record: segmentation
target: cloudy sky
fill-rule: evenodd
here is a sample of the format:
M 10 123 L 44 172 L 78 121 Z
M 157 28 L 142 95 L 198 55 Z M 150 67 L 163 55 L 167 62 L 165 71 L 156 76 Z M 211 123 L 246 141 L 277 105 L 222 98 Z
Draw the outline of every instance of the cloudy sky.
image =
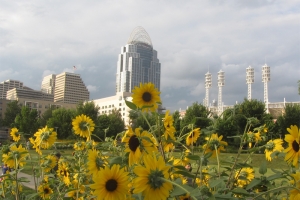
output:
M 218 99 L 217 73 L 222 69 L 225 73 L 225 85 L 223 89 L 223 101 L 225 105 L 233 105 L 236 101 L 241 102 L 247 96 L 246 69 L 250 64 L 255 70 L 255 81 L 252 85 L 252 97 L 263 101 L 264 97 L 261 68 L 265 63 L 271 67 L 271 80 L 268 84 L 269 94 L 269 102 L 282 102 L 284 98 L 288 101 L 300 101 L 297 88 L 297 82 L 300 78 L 300 2 L 296 0 L 283 1 L 279 0 L 196 0 L 184 1 L 180 0 L 166 1 L 154 0 L 150 1 L 140 0 L 117 1 L 113 0 L 92 0 L 82 1 L 76 0 L 54 1 L 28 0 L 24 1 L 18 0 L 10 1 L 0 0 L 0 82 L 10 79 L 22 81 L 26 86 L 39 90 L 43 76 L 53 73 L 58 74 L 65 71 L 72 72 L 73 65 L 77 67 L 75 73 L 79 73 L 90 91 L 90 99 L 96 99 L 115 95 L 115 80 L 117 60 L 122 47 L 126 44 L 132 30 L 138 26 L 142 26 L 148 33 L 156 50 L 162 67 L 161 82 L 161 95 L 164 106 L 172 111 L 186 108 L 194 102 L 202 103 L 205 97 L 204 76 L 209 71 L 212 75 L 212 86 L 210 90 L 210 100 Z

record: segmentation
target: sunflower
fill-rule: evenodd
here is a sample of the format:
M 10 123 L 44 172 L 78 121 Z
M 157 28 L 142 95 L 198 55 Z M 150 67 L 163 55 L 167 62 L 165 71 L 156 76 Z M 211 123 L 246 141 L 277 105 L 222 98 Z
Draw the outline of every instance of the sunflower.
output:
M 57 134 L 54 130 L 53 132 L 53 128 L 48 128 L 46 125 L 45 128 L 39 129 L 38 130 L 34 135 L 35 137 L 35 144 L 32 145 L 36 145 L 43 149 L 47 149 L 53 145 L 57 138 Z
M 291 128 L 287 128 L 287 131 L 291 134 L 286 134 L 284 139 L 287 143 L 288 141 L 288 146 L 284 151 L 286 154 L 285 159 L 288 163 L 292 163 L 294 165 L 292 166 L 298 167 L 298 162 L 300 154 L 300 148 L 299 143 L 300 131 L 296 125 L 291 125 Z
M 69 172 L 69 168 L 66 162 L 59 162 L 58 167 L 57 173 L 58 177 L 60 177 L 67 186 L 69 186 L 71 182 L 70 181 Z
M 37 143 L 33 138 L 29 138 L 30 143 L 34 146 L 31 147 L 36 150 L 36 152 L 40 155 L 42 155 L 42 153 L 40 149 L 40 148 Z
M 166 142 L 161 143 L 163 144 L 163 148 L 164 152 L 169 152 L 175 149 L 175 147 L 173 143 L 171 142 L 166 141 Z
M 42 196 L 42 199 L 49 199 L 51 194 L 53 193 L 53 191 L 48 184 L 42 184 L 38 187 L 38 191 L 41 198 Z
M 169 110 L 167 110 L 163 121 L 164 122 L 164 126 L 165 130 L 164 135 L 166 140 L 168 139 L 168 135 L 172 140 L 175 140 L 174 134 L 176 131 L 174 126 L 173 125 L 173 117 L 169 115 Z
M 82 137 L 89 139 L 91 134 L 94 130 L 95 125 L 92 119 L 89 117 L 83 114 L 76 117 L 76 118 L 72 120 L 73 129 L 75 134 L 80 135 Z
M 20 145 L 18 147 L 15 145 L 14 145 L 10 147 L 10 151 L 6 154 L 3 154 L 2 157 L 2 161 L 7 164 L 8 167 L 16 169 L 17 167 L 22 166 L 20 167 L 24 166 L 26 159 L 28 155 L 28 151 Z
M 79 197 L 77 198 L 76 195 L 77 193 L 84 194 L 86 190 L 86 187 L 85 186 L 81 184 L 79 185 L 78 177 L 78 173 L 76 173 L 73 177 L 72 185 L 74 189 L 74 190 L 69 191 L 66 195 L 66 197 L 74 197 L 72 198 L 76 199 L 74 198 L 81 199 L 84 197 Z
M 144 166 L 139 165 L 135 167 L 133 171 L 137 176 L 133 181 L 134 187 L 133 193 L 142 193 L 144 197 L 144 200 L 150 200 L 154 197 L 158 199 L 167 199 L 168 196 L 169 198 L 169 193 L 172 189 L 173 188 L 172 184 L 163 180 L 162 178 L 167 179 L 169 178 L 169 174 L 168 172 L 171 166 L 167 166 L 161 156 L 157 158 L 156 157 L 149 154 L 143 156 Z
M 126 172 L 123 167 L 121 169 L 119 165 L 114 165 L 110 168 L 106 165 L 105 168 L 101 168 L 99 172 L 99 173 L 93 175 L 92 179 L 95 183 L 90 185 L 90 187 L 94 190 L 93 194 L 96 196 L 98 200 L 102 199 L 109 200 L 123 200 L 128 192 L 128 172 Z
M 206 137 L 207 143 L 203 145 L 203 149 L 205 149 L 205 153 L 210 152 L 214 153 L 212 155 L 212 156 L 216 156 L 216 152 L 215 147 L 217 148 L 217 153 L 220 154 L 220 150 L 225 151 L 224 146 L 226 146 L 228 145 L 227 142 L 222 141 L 223 136 L 219 136 L 218 138 L 218 134 L 212 134 L 211 137 Z
M 41 167 L 45 169 L 43 170 L 46 172 L 48 172 L 56 166 L 57 162 L 57 158 L 53 155 L 47 155 L 46 157 L 41 160 Z
M 105 161 L 105 158 L 100 156 L 99 154 L 101 153 L 95 149 L 93 149 L 88 151 L 88 164 L 87 162 L 88 168 L 88 173 L 91 174 L 98 173 L 100 169 L 104 167 L 105 164 L 107 164 L 107 161 Z
M 78 151 L 81 151 L 85 149 L 86 147 L 86 143 L 82 141 L 80 142 L 76 142 L 74 145 L 74 149 Z
M 246 167 L 248 168 L 242 168 L 241 170 L 237 171 L 235 175 L 235 179 L 237 180 L 237 183 L 236 183 L 238 187 L 242 187 L 250 183 L 254 178 L 254 170 L 252 168 Z
M 186 138 L 186 142 L 187 146 L 191 145 L 191 144 L 195 143 L 200 135 L 200 128 L 195 128 L 197 129 L 192 130 L 188 135 Z
M 132 91 L 133 93 L 132 97 L 132 101 L 137 107 L 142 108 L 142 111 L 147 111 L 152 110 L 150 111 L 155 111 L 158 107 L 157 103 L 161 102 L 160 95 L 159 97 L 160 92 L 155 88 L 154 84 L 150 83 L 143 83 L 145 84 L 140 83 L 140 87 L 135 87 Z
M 293 178 L 294 179 L 289 182 L 294 185 L 297 189 L 291 189 L 290 191 L 290 195 L 289 199 L 292 200 L 296 200 L 300 199 L 300 191 L 299 193 L 300 187 L 300 172 L 296 172 L 296 174 L 291 174 L 291 175 Z
M 202 177 L 200 178 L 196 178 L 196 183 L 199 187 L 203 185 L 209 186 L 209 181 L 211 178 L 211 176 L 209 174 L 209 167 L 207 166 L 206 168 L 202 169 Z
M 15 142 L 18 142 L 20 140 L 21 136 L 19 132 L 17 131 L 20 131 L 16 128 L 12 128 L 10 134 L 12 138 Z
M 265 154 L 267 160 L 270 161 L 272 160 L 271 155 L 272 153 L 278 151 L 276 152 L 281 152 L 285 149 L 282 146 L 283 141 L 281 140 L 283 139 L 276 139 L 274 140 L 270 140 L 265 146 L 265 152 L 266 156 Z
M 143 152 L 144 153 L 150 153 L 157 150 L 156 145 L 157 147 L 157 143 L 155 139 L 151 134 L 146 131 L 141 132 L 140 134 L 141 130 L 140 128 L 136 128 L 134 133 L 131 127 L 128 127 L 128 129 L 122 139 L 122 142 L 126 143 L 125 152 L 129 152 L 129 165 L 131 165 L 135 163 L 138 163 Z
M 257 143 L 257 142 L 262 140 L 260 134 L 260 132 L 256 132 L 256 133 L 250 131 L 250 132 L 247 133 L 247 140 L 249 143 L 249 148 L 252 148 L 252 144 L 253 142 Z

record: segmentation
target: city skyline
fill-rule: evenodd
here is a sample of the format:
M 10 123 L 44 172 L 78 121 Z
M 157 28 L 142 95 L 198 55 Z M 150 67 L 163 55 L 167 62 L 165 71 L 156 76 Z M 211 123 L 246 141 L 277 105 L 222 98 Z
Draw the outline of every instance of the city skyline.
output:
M 250 66 L 254 68 L 254 82 L 251 86 L 253 99 L 264 100 L 264 85 L 262 81 L 262 66 L 266 64 L 270 66 L 271 76 L 268 84 L 269 94 L 268 98 L 269 102 L 282 102 L 284 98 L 288 101 L 299 101 L 298 88 L 300 57 L 299 2 L 293 0 L 286 2 L 268 0 L 256 1 L 193 1 L 187 2 L 175 1 L 171 4 L 164 2 L 138 2 L 134 1 L 120 3 L 91 1 L 88 5 L 75 0 L 72 4 L 67 2 L 51 3 L 30 0 L 25 2 L 19 1 L 0 3 L 0 82 L 10 79 L 20 81 L 32 89 L 40 90 L 42 80 L 44 76 L 65 72 L 73 72 L 73 66 L 77 66 L 75 72 L 80 75 L 90 91 L 90 100 L 115 95 L 117 61 L 121 46 L 125 44 L 132 30 L 138 26 L 142 26 L 150 35 L 161 65 L 161 97 L 163 104 L 167 109 L 174 110 L 185 109 L 194 102 L 202 103 L 205 96 L 205 74 L 209 71 L 212 76 L 212 84 L 209 97 L 210 101 L 218 99 L 217 74 L 220 70 L 225 71 L 225 84 L 223 88 L 222 99 L 225 105 L 231 105 L 242 101 L 247 97 L 246 68 Z M 157 9 L 148 9 L 152 7 Z

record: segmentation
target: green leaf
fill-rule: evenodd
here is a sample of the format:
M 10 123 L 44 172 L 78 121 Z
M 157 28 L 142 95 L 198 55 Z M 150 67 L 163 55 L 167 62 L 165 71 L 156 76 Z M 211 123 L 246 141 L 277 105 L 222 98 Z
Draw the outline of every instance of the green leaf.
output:
M 138 109 L 137 108 L 137 106 L 133 103 L 129 101 L 125 100 L 126 105 L 131 109 L 134 110 Z
M 170 192 L 170 197 L 173 197 L 185 194 L 187 192 L 185 191 L 179 187 L 176 187 L 176 185 L 171 193 Z
M 260 184 L 261 183 L 261 179 L 256 178 L 254 179 L 247 185 L 246 190 L 248 190 Z
M 195 160 L 199 160 L 201 158 L 197 155 L 189 155 L 185 157 L 189 158 L 187 159 Z
M 114 157 L 111 159 L 110 160 L 109 164 L 110 162 L 110 165 L 117 164 L 122 164 L 123 159 L 121 158 L 123 157 L 117 156 L 119 157 Z
M 260 168 L 259 169 L 259 173 L 263 175 L 267 172 L 267 164 L 265 159 L 261 164 Z
M 184 171 L 178 170 L 180 171 L 175 171 L 174 174 L 180 174 L 187 177 L 194 178 L 194 175 L 188 172 L 189 171 Z
M 266 180 L 270 181 L 275 179 L 282 178 L 285 176 L 280 173 L 275 173 L 277 174 L 274 174 L 266 178 Z
M 182 170 L 186 170 L 184 166 L 179 165 L 177 166 L 172 166 L 175 168 Z
M 211 189 L 212 188 L 218 186 L 220 184 L 224 183 L 224 181 L 220 179 L 216 179 L 218 180 L 213 180 L 209 181 L 209 185 Z
M 235 188 L 231 191 L 236 194 L 250 195 L 245 189 L 238 187 L 236 188 Z

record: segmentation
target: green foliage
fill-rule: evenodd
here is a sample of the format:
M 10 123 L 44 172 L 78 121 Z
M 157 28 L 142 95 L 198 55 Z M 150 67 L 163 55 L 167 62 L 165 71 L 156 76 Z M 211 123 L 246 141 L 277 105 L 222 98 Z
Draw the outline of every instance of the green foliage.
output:
M 40 126 L 43 127 L 47 125 L 47 121 L 52 117 L 52 113 L 54 109 L 55 108 L 48 108 L 41 116 L 39 120 L 40 122 Z
M 284 114 L 278 118 L 275 124 L 274 129 L 275 134 L 279 135 L 283 137 L 287 132 L 287 128 L 288 128 L 292 125 L 298 125 L 296 126 L 300 127 L 300 105 L 293 105 L 287 104 L 289 105 L 286 105 Z
M 207 127 L 210 125 L 211 121 L 208 117 L 209 117 L 211 113 L 207 109 L 206 107 L 201 104 L 200 104 L 197 102 L 196 102 L 186 110 L 186 113 L 182 121 L 181 129 L 186 126 L 192 123 L 194 124 L 194 128 L 202 128 Z
M 179 111 L 175 111 L 172 115 L 174 123 L 173 121 L 173 125 L 176 131 L 174 135 L 177 136 L 179 136 L 180 132 L 181 122 Z
M 17 115 L 21 113 L 21 107 L 18 103 L 18 101 L 12 101 L 8 103 L 7 106 L 6 110 L 4 114 L 3 125 L 6 126 L 10 127 L 10 128 L 14 127 L 14 122 Z
M 32 110 L 29 108 L 25 106 L 23 106 L 21 110 L 21 113 L 16 116 L 14 126 L 18 128 L 19 130 L 19 132 L 23 132 L 24 133 L 26 138 L 32 137 L 33 135 L 37 130 L 39 126 L 38 118 L 38 114 L 37 110 L 33 109 Z
M 98 105 L 97 107 L 93 101 L 89 102 L 80 102 L 77 106 L 76 111 L 76 115 L 80 115 L 83 114 L 88 116 L 95 122 L 97 120 L 98 114 L 100 109 Z
M 144 130 L 149 130 L 151 125 L 152 126 L 155 125 L 156 121 L 156 115 L 155 115 L 151 113 L 144 113 L 144 118 L 143 115 L 141 113 L 133 110 L 131 110 L 129 115 L 131 123 L 132 128 L 134 129 L 138 127 L 140 127 Z M 147 122 L 148 120 L 148 124 Z M 150 127 L 149 125 L 150 123 Z
M 108 115 L 109 121 L 109 128 L 106 135 L 107 137 L 111 137 L 114 136 L 114 137 L 119 133 L 123 131 L 124 131 L 125 126 L 123 121 L 122 118 L 121 114 L 117 110 L 113 110 L 113 112 L 112 113 Z
M 59 139 L 63 139 L 75 137 L 74 136 L 72 132 L 72 119 L 75 118 L 75 110 L 71 110 L 63 108 L 58 108 L 60 109 L 57 109 L 52 112 L 52 116 L 47 122 L 47 126 L 55 129 L 54 130 L 58 129 L 57 130 L 57 138 Z

